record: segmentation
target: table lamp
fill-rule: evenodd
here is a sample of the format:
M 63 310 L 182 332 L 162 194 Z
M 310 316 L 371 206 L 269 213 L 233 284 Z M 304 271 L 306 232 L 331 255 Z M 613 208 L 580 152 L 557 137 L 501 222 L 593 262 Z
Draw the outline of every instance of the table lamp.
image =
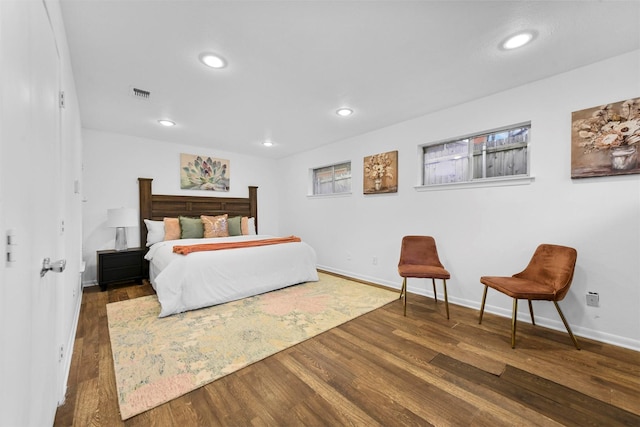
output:
M 108 209 L 108 214 L 107 227 L 116 227 L 115 250 L 118 251 L 126 250 L 127 246 L 126 231 L 125 227 L 130 227 L 138 225 L 137 211 L 132 208 L 117 208 L 115 209 Z

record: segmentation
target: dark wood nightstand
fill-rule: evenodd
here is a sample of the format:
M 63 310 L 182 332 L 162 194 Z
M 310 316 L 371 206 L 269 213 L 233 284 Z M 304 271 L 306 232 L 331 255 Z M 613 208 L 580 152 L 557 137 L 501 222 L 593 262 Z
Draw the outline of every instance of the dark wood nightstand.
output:
M 145 277 L 144 258 L 145 248 L 130 248 L 128 249 L 119 251 L 113 250 L 107 250 L 97 251 L 98 283 L 102 291 L 105 291 L 108 284 L 122 282 L 127 282 L 141 280 Z

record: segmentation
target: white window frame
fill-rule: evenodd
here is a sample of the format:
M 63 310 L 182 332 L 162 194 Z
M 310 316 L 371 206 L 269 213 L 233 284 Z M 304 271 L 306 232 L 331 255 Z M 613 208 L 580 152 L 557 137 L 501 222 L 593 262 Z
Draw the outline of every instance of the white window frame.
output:
M 308 196 L 313 197 L 331 197 L 348 195 L 352 194 L 353 177 L 352 170 L 352 162 L 349 160 L 309 169 L 309 177 Z M 332 168 L 331 178 L 332 186 L 332 192 L 328 193 L 316 193 L 316 172 L 328 168 Z M 345 180 L 349 180 L 349 191 L 336 192 L 335 182 L 341 180 Z M 336 178 L 335 169 L 344 165 L 348 165 L 349 169 L 349 175 Z
M 428 143 L 418 146 L 419 181 L 414 188 L 418 191 L 435 191 L 448 189 L 505 186 L 522 185 L 527 185 L 533 182 L 535 178 L 531 170 L 531 164 L 532 152 L 531 145 L 532 129 L 531 122 L 523 122 L 515 124 L 484 131 L 438 141 Z M 498 133 L 522 127 L 529 127 L 529 134 L 526 146 L 526 165 L 527 173 L 523 174 L 484 178 L 473 178 L 474 173 L 473 166 L 473 155 L 474 157 L 472 138 L 494 133 Z M 455 182 L 435 184 L 425 184 L 425 148 L 432 146 L 461 141 L 465 139 L 469 141 L 467 156 L 469 165 L 466 179 L 461 181 Z

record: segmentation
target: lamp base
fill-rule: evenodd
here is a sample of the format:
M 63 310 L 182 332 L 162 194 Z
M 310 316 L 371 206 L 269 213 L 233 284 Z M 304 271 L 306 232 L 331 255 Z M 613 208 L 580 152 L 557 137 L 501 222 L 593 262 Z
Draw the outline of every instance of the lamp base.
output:
M 116 229 L 115 250 L 118 251 L 126 250 L 127 249 L 127 245 L 126 232 L 125 227 L 117 227 Z

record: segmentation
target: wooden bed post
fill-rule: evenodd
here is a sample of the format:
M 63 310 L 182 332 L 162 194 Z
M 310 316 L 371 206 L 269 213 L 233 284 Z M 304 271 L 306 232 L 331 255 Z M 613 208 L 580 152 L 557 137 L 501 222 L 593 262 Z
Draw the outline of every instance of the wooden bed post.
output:
M 249 186 L 249 196 L 251 208 L 251 216 L 256 219 L 255 220 L 255 224 L 256 232 L 257 234 L 258 227 L 258 223 L 257 200 L 257 191 L 258 187 L 256 186 Z
M 152 218 L 152 201 L 151 197 L 152 191 L 152 183 L 153 179 L 147 178 L 138 178 L 139 184 L 139 204 L 140 214 L 139 218 L 140 236 L 140 247 L 145 247 L 147 240 L 147 230 L 144 221 L 145 218 Z

